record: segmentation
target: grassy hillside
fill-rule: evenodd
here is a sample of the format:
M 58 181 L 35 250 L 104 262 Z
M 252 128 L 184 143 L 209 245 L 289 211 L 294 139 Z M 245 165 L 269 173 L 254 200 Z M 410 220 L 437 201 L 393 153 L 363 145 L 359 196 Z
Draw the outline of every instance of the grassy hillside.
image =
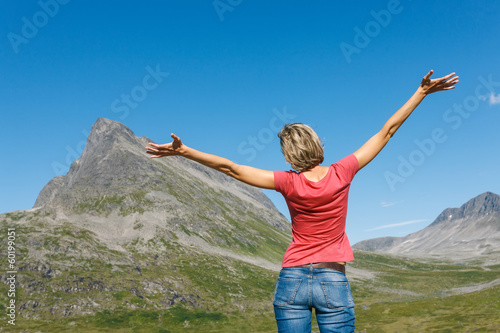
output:
M 356 259 L 351 267 L 367 269 L 375 273 L 376 279 L 356 280 L 352 282 L 352 289 L 356 304 L 357 326 L 359 332 L 500 332 L 500 265 L 486 267 L 457 265 L 442 263 L 424 263 L 365 252 L 356 252 Z
M 171 238 L 167 241 L 161 234 L 146 242 L 139 240 L 128 244 L 126 253 L 109 249 L 89 232 L 69 224 L 54 226 L 31 223 L 31 225 L 17 225 L 16 265 L 18 269 L 16 290 L 17 317 L 15 326 L 8 326 L 6 316 L 0 326 L 0 332 L 59 332 L 70 330 L 77 332 L 163 332 L 188 331 L 199 332 L 202 326 L 207 332 L 212 328 L 219 332 L 222 326 L 230 332 L 237 328 L 242 332 L 267 331 L 272 330 L 274 326 L 271 301 L 276 273 L 223 255 L 209 255 L 193 247 L 189 248 L 180 244 Z M 6 314 L 8 301 L 6 282 L 0 285 L 0 312 Z M 0 232 L 6 234 L 6 223 L 1 224 Z M 0 249 L 6 248 L 6 243 L 1 241 Z M 5 277 L 0 273 L 3 282 Z

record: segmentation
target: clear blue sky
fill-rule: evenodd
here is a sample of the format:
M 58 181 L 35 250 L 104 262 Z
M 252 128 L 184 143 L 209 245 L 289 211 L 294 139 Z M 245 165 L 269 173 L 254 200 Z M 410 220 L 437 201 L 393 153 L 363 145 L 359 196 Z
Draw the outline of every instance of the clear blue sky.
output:
M 145 135 L 158 142 L 169 141 L 169 134 L 174 131 L 189 146 L 229 158 L 239 163 L 272 170 L 289 169 L 281 156 L 276 131 L 285 122 L 301 122 L 311 125 L 324 141 L 327 165 L 355 150 L 380 129 L 384 123 L 411 95 L 430 68 L 439 76 L 455 71 L 461 77 L 457 89 L 429 96 L 403 126 L 380 155 L 357 175 L 352 185 L 348 218 L 348 234 L 352 243 L 369 238 L 389 235 L 400 236 L 420 229 L 432 222 L 443 209 L 457 206 L 486 191 L 500 193 L 498 144 L 500 140 L 500 66 L 499 61 L 500 3 L 493 1 L 273 1 L 225 0 L 215 1 L 39 1 L 2 2 L 0 14 L 0 89 L 2 117 L 0 136 L 0 213 L 31 208 L 40 190 L 53 177 L 67 172 L 69 165 L 80 153 L 89 130 L 99 116 L 123 122 L 139 136 Z M 277 207 L 287 215 L 285 203 L 278 193 L 266 191 Z

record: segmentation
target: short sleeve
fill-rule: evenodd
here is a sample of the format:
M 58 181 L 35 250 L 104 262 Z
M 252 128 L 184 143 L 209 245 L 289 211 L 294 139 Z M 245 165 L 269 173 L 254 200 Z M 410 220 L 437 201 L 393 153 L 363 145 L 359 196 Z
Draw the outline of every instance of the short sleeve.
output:
M 276 191 L 281 193 L 283 194 L 287 192 L 289 187 L 289 176 L 288 172 L 284 171 L 274 171 L 274 186 Z
M 348 182 L 351 182 L 355 175 L 359 169 L 359 164 L 357 159 L 355 155 L 354 154 L 350 154 L 334 164 L 335 167 L 338 175 L 339 173 L 343 179 Z

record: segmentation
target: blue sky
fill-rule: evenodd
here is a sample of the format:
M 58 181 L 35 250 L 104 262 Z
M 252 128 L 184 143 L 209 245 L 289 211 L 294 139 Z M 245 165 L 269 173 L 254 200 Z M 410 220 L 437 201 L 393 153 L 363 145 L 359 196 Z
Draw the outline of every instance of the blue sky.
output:
M 92 1 L 43 0 L 2 3 L 0 14 L 0 57 L 2 128 L 0 135 L 0 213 L 31 208 L 40 190 L 53 177 L 67 172 L 70 163 L 80 155 L 90 128 L 99 116 L 123 122 L 139 136 L 147 136 L 158 142 L 170 141 L 169 134 L 174 131 L 188 146 L 229 158 L 239 163 L 272 170 L 289 170 L 281 155 L 276 131 L 284 122 L 301 122 L 311 125 L 325 142 L 325 164 L 330 164 L 353 152 L 381 128 L 384 123 L 414 92 L 423 76 L 432 68 L 438 77 L 454 71 L 461 77 L 457 89 L 428 96 L 377 158 L 356 176 L 351 188 L 347 231 L 352 243 L 379 236 L 401 236 L 420 229 L 432 222 L 443 209 L 457 206 L 486 191 L 500 193 L 498 144 L 500 140 L 500 68 L 499 61 L 500 3 L 492 1 L 358 1 L 354 3 L 334 1 L 259 1 L 237 0 L 203 1 Z M 264 191 L 287 216 L 285 203 L 277 192 Z

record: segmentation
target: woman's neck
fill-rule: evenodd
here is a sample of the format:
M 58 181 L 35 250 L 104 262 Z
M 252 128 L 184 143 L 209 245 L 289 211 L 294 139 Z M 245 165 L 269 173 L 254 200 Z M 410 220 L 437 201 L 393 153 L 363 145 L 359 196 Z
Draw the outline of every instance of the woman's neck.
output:
M 328 172 L 328 167 L 321 166 L 319 165 L 315 165 L 310 169 L 301 173 L 309 180 L 314 182 L 318 182 L 326 176 Z

